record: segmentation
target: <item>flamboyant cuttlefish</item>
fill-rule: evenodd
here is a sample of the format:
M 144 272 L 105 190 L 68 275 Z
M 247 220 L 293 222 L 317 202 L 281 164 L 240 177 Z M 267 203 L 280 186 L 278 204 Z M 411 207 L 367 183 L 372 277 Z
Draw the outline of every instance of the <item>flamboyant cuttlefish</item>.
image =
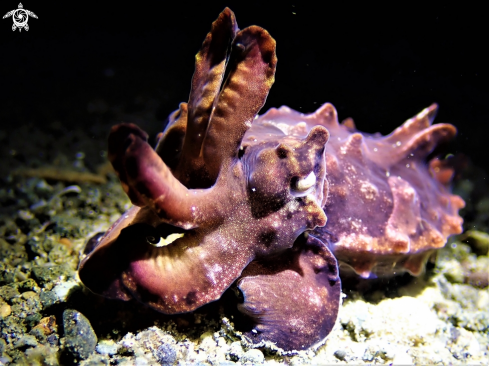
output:
M 437 106 L 432 105 L 387 136 L 358 133 L 351 118 L 339 124 L 334 106 L 326 103 L 314 113 L 305 115 L 284 107 L 257 116 L 274 81 L 276 65 L 275 42 L 266 30 L 254 25 L 239 31 L 233 12 L 226 8 L 214 23 L 197 56 L 189 101 L 171 115 L 155 149 L 148 144 L 146 133 L 132 123 L 114 126 L 109 137 L 109 158 L 134 206 L 113 225 L 81 261 L 79 275 L 84 284 L 95 293 L 123 300 L 134 298 L 163 313 L 174 314 L 189 312 L 218 299 L 231 287 L 238 288 L 242 296 L 236 299 L 237 306 L 254 327 L 243 335 L 256 344 L 269 341 L 286 350 L 305 349 L 323 340 L 330 332 L 337 318 L 341 292 L 339 264 L 342 276 L 355 273 L 361 277 L 388 276 L 405 272 L 418 276 L 432 252 L 445 244 L 447 237 L 462 231 L 458 210 L 464 205 L 462 198 L 450 194 L 447 187 L 453 171 L 439 159 L 424 161 L 438 144 L 453 137 L 457 130 L 450 124 L 431 125 Z

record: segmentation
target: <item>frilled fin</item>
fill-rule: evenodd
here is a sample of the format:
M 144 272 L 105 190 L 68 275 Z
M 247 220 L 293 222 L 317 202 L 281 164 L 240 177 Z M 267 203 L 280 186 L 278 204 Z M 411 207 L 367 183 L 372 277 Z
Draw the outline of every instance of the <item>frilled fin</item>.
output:
M 336 260 L 325 244 L 310 235 L 305 244 L 305 238 L 299 238 L 296 247 L 282 255 L 278 260 L 266 263 L 254 262 L 246 269 L 243 276 L 238 282 L 238 286 L 244 297 L 244 302 L 239 305 L 239 310 L 251 318 L 255 326 L 251 331 L 245 333 L 246 337 L 255 345 L 265 341 L 274 343 L 279 347 L 285 350 L 299 350 L 306 349 L 323 340 L 331 331 L 336 321 L 340 304 L 341 290 L 341 283 Z

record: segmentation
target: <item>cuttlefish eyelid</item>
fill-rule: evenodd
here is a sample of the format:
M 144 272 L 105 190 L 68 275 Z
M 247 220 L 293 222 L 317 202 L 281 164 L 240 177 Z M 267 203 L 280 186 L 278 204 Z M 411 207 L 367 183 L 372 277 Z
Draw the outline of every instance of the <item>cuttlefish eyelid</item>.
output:
M 291 194 L 295 196 L 296 197 L 302 197 L 307 195 L 312 192 L 316 183 L 316 176 L 312 170 L 306 177 L 294 180 L 295 179 L 292 180 L 291 185 Z

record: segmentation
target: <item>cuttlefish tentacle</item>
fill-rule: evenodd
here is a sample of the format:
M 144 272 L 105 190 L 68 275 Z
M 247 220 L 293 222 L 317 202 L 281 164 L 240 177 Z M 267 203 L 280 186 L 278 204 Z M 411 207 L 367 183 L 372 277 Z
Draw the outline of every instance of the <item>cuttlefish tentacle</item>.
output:
M 264 104 L 274 80 L 277 59 L 275 53 L 276 43 L 266 30 L 256 26 L 251 26 L 239 32 L 235 38 L 229 66 L 230 70 L 229 75 L 219 96 L 219 101 L 212 116 L 211 122 L 204 143 L 203 150 L 204 160 L 211 177 L 217 176 L 220 168 L 225 162 L 229 162 L 237 157 L 238 151 L 245 132 L 250 128 L 253 120 Z
M 268 32 L 257 26 L 248 27 L 239 32 L 233 12 L 226 8 L 215 22 L 196 58 L 196 70 L 193 77 L 188 109 L 181 105 L 182 116 L 188 110 L 186 126 L 182 124 L 183 117 L 171 120 L 156 149 L 159 155 L 171 164 L 174 175 L 188 188 L 206 188 L 214 184 L 220 171 L 225 163 L 229 164 L 237 157 L 241 141 L 256 115 L 264 104 L 269 91 L 273 83 L 276 66 L 275 42 Z M 178 157 L 164 152 L 168 146 Z M 227 79 L 223 80 L 224 72 L 227 67 L 228 73 Z
M 219 95 L 231 49 L 231 44 L 236 35 L 238 29 L 234 13 L 227 7 L 212 25 L 212 27 L 196 57 L 195 68 L 188 106 L 188 116 L 187 129 L 183 145 L 181 157 L 176 173 L 177 178 L 187 185 L 192 175 L 198 174 L 206 175 L 212 184 L 217 179 L 217 174 L 210 177 L 203 159 L 202 151 L 205 137 L 214 111 L 218 103 Z

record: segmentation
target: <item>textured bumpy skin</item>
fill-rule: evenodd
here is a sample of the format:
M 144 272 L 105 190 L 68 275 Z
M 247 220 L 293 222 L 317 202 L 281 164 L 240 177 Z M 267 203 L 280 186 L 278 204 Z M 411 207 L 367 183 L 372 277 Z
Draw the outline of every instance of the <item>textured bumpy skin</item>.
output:
M 363 277 L 395 274 L 407 271 L 415 275 L 421 272 L 429 255 L 444 244 L 448 235 L 461 232 L 461 220 L 457 213 L 463 202 L 459 197 L 451 195 L 446 187 L 451 178 L 451 170 L 438 159 L 425 164 L 426 156 L 441 142 L 455 136 L 455 127 L 445 124 L 431 125 L 436 109 L 433 105 L 386 137 L 356 132 L 352 119 L 339 124 L 333 106 L 326 104 L 313 114 L 303 115 L 286 107 L 273 109 L 256 119 L 274 80 L 276 64 L 275 42 L 264 29 L 254 26 L 239 30 L 233 13 L 226 8 L 214 23 L 197 56 L 189 101 L 172 114 L 154 150 L 147 142 L 147 134 L 132 123 L 113 126 L 109 139 L 109 158 L 134 206 L 127 212 L 100 238 L 89 242 L 79 268 L 80 279 L 92 291 L 107 297 L 123 300 L 136 299 L 163 313 L 174 314 L 192 311 L 219 298 L 230 286 L 242 293 L 242 302 L 236 297 L 236 305 L 250 324 L 242 336 L 255 345 L 271 342 L 286 350 L 305 349 L 322 341 L 334 326 L 340 305 L 341 285 L 338 262 L 342 275 L 355 272 Z
M 407 271 L 413 275 L 420 275 L 433 251 L 444 246 L 448 236 L 462 232 L 462 220 L 457 211 L 465 205 L 459 196 L 451 195 L 447 187 L 452 175 L 451 169 L 436 158 L 426 164 L 426 158 L 437 145 L 454 137 L 456 130 L 451 124 L 432 124 L 437 108 L 435 103 L 407 121 L 388 136 L 360 134 L 350 118 L 339 125 L 336 112 L 332 104 L 325 104 L 314 113 L 305 115 L 285 107 L 271 110 L 258 118 L 245 136 L 243 144 L 282 135 L 299 137 L 307 134 L 309 130 L 320 125 L 327 128 L 331 136 L 326 148 L 326 163 L 327 179 L 324 208 L 328 218 L 328 225 L 314 230 L 315 235 L 330 243 L 332 251 L 340 263 L 342 276 L 352 271 L 364 278 L 396 275 Z

